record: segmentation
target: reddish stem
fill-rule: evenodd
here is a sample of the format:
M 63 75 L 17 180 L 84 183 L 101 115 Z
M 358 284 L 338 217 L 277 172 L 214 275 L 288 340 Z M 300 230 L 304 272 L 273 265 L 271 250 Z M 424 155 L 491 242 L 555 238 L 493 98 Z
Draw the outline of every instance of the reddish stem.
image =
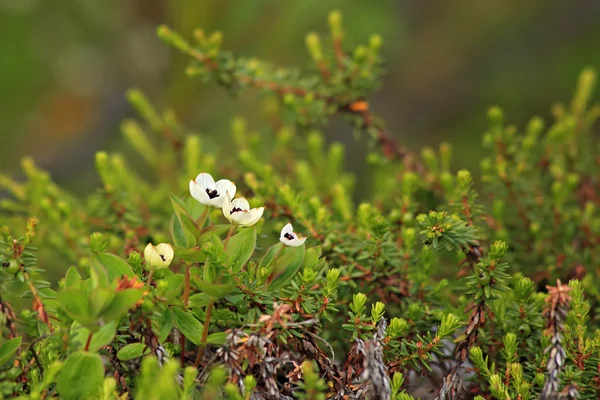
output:
M 91 342 L 91 341 L 93 334 L 91 331 L 88 336 L 84 350 L 86 353 L 87 351 L 88 353 Z
M 209 330 L 210 323 L 212 312 L 214 305 L 214 301 L 211 301 L 207 306 L 206 310 L 206 314 L 201 341 L 201 342 L 194 365 L 195 367 L 199 366 L 203 356 L 206 345 L 206 342 Z

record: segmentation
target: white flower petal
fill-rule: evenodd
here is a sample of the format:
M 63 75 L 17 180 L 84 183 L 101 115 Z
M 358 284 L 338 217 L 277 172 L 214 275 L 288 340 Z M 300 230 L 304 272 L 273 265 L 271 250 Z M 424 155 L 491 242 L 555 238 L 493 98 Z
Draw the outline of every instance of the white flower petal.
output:
M 225 193 L 228 192 L 231 198 L 234 198 L 236 193 L 236 185 L 231 181 L 226 179 L 222 179 L 218 181 L 217 181 L 215 185 L 215 189 L 217 190 L 219 197 L 224 197 Z
M 291 234 L 293 233 L 293 227 L 291 223 L 289 223 L 285 225 L 281 231 L 281 232 L 280 236 L 283 237 L 286 233 Z
M 156 246 L 157 253 L 158 252 L 162 257 L 163 261 L 169 264 L 172 260 L 174 256 L 174 251 L 171 245 L 166 243 L 161 243 Z
M 207 205 L 217 208 L 222 208 L 224 200 L 224 197 L 220 196 L 212 198 L 208 201 Z
M 144 257 L 146 260 L 151 257 L 152 257 L 154 252 L 156 252 L 156 250 L 152 243 L 148 243 L 144 251 Z
M 230 211 L 236 208 L 246 211 L 250 210 L 250 206 L 248 201 L 245 198 L 241 197 L 236 199 L 235 199 L 231 202 L 231 206 Z
M 297 247 L 302 245 L 306 241 L 306 237 L 303 238 L 293 231 L 293 227 L 291 223 L 287 223 L 283 228 L 280 235 L 280 242 L 286 246 L 293 247 Z
M 202 189 L 199 184 L 192 180 L 189 185 L 190 189 L 190 193 L 194 199 L 195 199 L 204 205 L 209 205 L 210 201 L 211 200 L 206 192 L 206 190 Z
M 255 224 L 259 221 L 262 216 L 264 211 L 264 207 L 257 208 L 246 211 L 241 211 L 235 212 L 231 215 L 233 222 L 242 227 L 246 227 L 251 226 Z
M 297 247 L 301 246 L 305 242 L 307 238 L 305 237 L 301 238 L 296 235 L 293 236 L 295 236 L 294 239 L 290 240 L 288 240 L 287 246 L 293 247 Z
M 202 190 L 206 191 L 206 189 L 214 190 L 215 188 L 215 182 L 213 178 L 210 174 L 203 172 L 198 175 L 195 180 Z
M 223 197 L 222 211 L 224 215 L 230 223 L 234 221 L 232 219 L 231 208 L 232 210 L 231 198 L 228 192 L 227 191 Z
M 155 247 L 151 242 L 146 247 L 144 251 L 144 256 L 146 264 L 151 268 L 155 268 L 159 269 L 168 267 L 172 260 L 174 255 L 174 251 L 170 244 L 162 243 Z

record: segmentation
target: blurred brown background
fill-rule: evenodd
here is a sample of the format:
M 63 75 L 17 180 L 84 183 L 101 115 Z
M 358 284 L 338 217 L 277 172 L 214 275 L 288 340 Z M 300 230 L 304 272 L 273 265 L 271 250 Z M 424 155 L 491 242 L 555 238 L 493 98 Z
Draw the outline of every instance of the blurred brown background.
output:
M 528 1 L 408 0 L 174 0 L 0 0 L 0 172 L 17 173 L 19 159 L 30 154 L 59 181 L 81 191 L 94 180 L 93 155 L 96 150 L 119 148 L 118 121 L 132 113 L 125 100 L 125 90 L 135 85 L 145 91 L 157 106 L 174 108 L 182 121 L 212 139 L 229 130 L 230 117 L 237 114 L 250 118 L 251 126 L 260 127 L 259 117 L 254 117 L 257 103 L 255 94 L 246 94 L 232 102 L 227 94 L 213 84 L 205 85 L 184 75 L 187 58 L 166 46 L 154 35 L 157 24 L 165 23 L 189 37 L 195 27 L 224 32 L 224 47 L 242 54 L 265 58 L 285 66 L 306 66 L 310 62 L 303 42 L 307 31 L 327 32 L 327 13 L 334 8 L 341 9 L 350 43 L 364 43 L 373 32 L 383 35 L 386 73 L 382 88 L 372 100 L 374 110 L 387 120 L 391 132 L 413 148 L 446 140 L 456 144 L 457 166 L 475 167 L 480 157 L 468 157 L 480 147 L 480 135 L 486 128 L 485 110 L 494 103 L 505 107 L 508 120 L 521 125 L 533 114 L 547 116 L 550 105 L 557 100 L 570 100 L 578 72 L 586 65 L 600 66 L 600 0 L 532 0 Z M 330 129 L 336 138 L 347 136 L 352 144 L 350 128 L 336 122 Z

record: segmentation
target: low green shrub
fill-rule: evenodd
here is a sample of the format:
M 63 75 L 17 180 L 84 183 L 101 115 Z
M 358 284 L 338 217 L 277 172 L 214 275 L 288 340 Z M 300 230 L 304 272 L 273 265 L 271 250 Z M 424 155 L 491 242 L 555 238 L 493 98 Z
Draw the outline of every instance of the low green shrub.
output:
M 589 106 L 596 75 L 590 68 L 582 71 L 572 104 L 553 106 L 554 121 L 548 124 L 535 116 L 523 130 L 506 123 L 499 107 L 489 109 L 490 128 L 482 138 L 486 149 L 476 179 L 467 170 L 451 170 L 452 148 L 445 143 L 416 154 L 400 146 L 370 109 L 368 98 L 381 82 L 380 37 L 374 34 L 366 45 L 349 46 L 337 11 L 329 15 L 331 34 L 326 40 L 311 32 L 305 40 L 315 67 L 305 71 L 278 68 L 264 61 L 236 56 L 221 49 L 222 34 L 196 31 L 192 42 L 162 26 L 158 36 L 192 58 L 188 74 L 218 83 L 233 93 L 252 88 L 265 92 L 265 126 L 251 131 L 242 117 L 233 120 L 228 146 L 220 146 L 181 125 L 172 111 L 158 112 L 138 89 L 127 94 L 141 119 L 123 121 L 122 132 L 135 154 L 97 152 L 96 165 L 102 188 L 81 199 L 63 190 L 30 159 L 23 160 L 24 181 L 0 175 L 0 185 L 11 194 L 1 201 L 3 223 L 0 246 L 0 394 L 6 398 L 33 399 L 294 399 L 400 399 L 423 398 L 456 399 L 597 399 L 600 395 L 599 274 L 600 248 L 600 148 L 591 128 L 600 113 L 600 105 Z M 359 179 L 344 169 L 344 146 L 327 142 L 317 129 L 341 114 L 369 143 L 363 176 Z M 56 270 L 65 275 L 56 284 L 45 279 Z

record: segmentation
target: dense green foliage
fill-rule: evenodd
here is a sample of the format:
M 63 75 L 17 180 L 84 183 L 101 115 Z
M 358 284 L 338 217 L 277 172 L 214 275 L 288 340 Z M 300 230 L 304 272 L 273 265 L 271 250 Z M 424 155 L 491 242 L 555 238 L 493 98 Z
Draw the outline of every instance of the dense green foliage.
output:
M 263 61 L 239 57 L 221 49 L 221 34 L 195 31 L 193 43 L 162 26 L 158 35 L 192 58 L 188 74 L 218 83 L 233 93 L 252 87 L 266 92 L 266 124 L 259 131 L 250 130 L 242 118 L 233 121 L 229 148 L 209 148 L 198 135 L 179 124 L 173 112 L 158 112 L 139 90 L 131 90 L 128 96 L 141 118 L 122 122 L 123 135 L 138 155 L 97 153 L 96 164 L 103 187 L 82 200 L 62 190 L 28 158 L 22 163 L 27 179 L 21 183 L 1 175 L 0 183 L 13 196 L 1 202 L 5 224 L 0 245 L 0 392 L 4 397 L 80 399 L 174 399 L 367 398 L 371 399 L 462 398 L 534 399 L 556 397 L 594 399 L 600 395 L 600 359 L 598 267 L 600 228 L 600 153 L 591 128 L 600 113 L 600 106 L 589 106 L 595 79 L 593 71 L 584 69 L 571 105 L 554 107 L 555 122 L 547 125 L 535 117 L 523 131 L 505 123 L 500 108 L 489 109 L 490 128 L 483 137 L 487 152 L 481 162 L 481 189 L 476 189 L 470 171 L 451 171 L 451 147 L 447 144 L 415 154 L 400 146 L 371 111 L 368 99 L 379 83 L 382 39 L 374 34 L 366 45 L 347 48 L 339 12 L 329 14 L 330 38 L 307 34 L 306 44 L 315 66 L 306 72 L 279 68 Z M 366 133 L 371 148 L 366 161 L 369 186 L 344 170 L 344 146 L 327 142 L 317 129 L 338 114 L 347 118 L 357 134 Z M 66 274 L 53 289 L 40 267 L 59 266 Z M 215 181 L 204 172 L 236 182 Z M 131 167 L 140 160 L 145 168 Z

